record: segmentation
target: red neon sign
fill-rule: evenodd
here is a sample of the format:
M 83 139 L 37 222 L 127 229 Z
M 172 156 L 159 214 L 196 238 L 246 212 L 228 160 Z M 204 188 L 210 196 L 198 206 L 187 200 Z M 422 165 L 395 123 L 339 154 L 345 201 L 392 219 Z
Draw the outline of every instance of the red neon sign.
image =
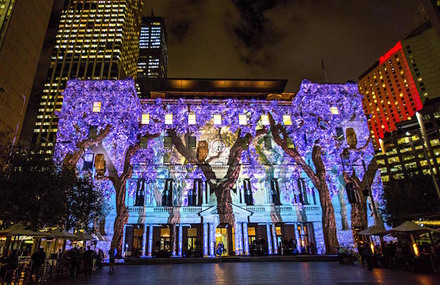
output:
M 384 54 L 386 55 L 381 56 L 379 60 L 380 60 L 380 64 L 384 63 L 387 60 L 394 54 L 403 48 L 402 47 L 400 40 L 395 46 L 386 53 Z

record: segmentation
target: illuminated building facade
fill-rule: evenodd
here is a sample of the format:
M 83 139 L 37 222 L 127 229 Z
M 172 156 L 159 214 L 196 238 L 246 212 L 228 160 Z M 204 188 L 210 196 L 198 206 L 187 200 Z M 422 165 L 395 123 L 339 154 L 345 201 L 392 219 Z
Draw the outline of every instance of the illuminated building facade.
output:
M 165 19 L 161 17 L 155 17 L 152 12 L 151 17 L 143 17 L 142 22 L 139 40 L 139 55 L 137 75 L 138 79 L 145 78 L 163 78 L 167 77 L 167 40 Z
M 66 85 L 67 80 L 71 78 L 94 79 L 120 79 L 128 77 L 137 78 L 137 69 L 139 34 L 143 4 L 143 0 L 108 0 L 104 1 L 92 0 L 67 0 L 61 16 L 55 47 L 51 58 L 51 62 L 39 107 L 32 143 L 41 146 L 48 155 L 52 153 L 58 127 L 58 120 L 55 113 L 61 110 L 63 99 L 62 92 Z
M 113 209 L 105 219 L 105 235 L 117 245 L 120 239 L 124 256 L 181 256 L 189 255 L 213 257 L 220 242 L 224 247 L 223 255 L 276 254 L 291 252 L 323 254 L 325 250 L 323 221 L 327 221 L 321 200 L 327 199 L 317 189 L 308 175 L 287 153 L 293 149 L 299 152 L 314 173 L 311 156 L 316 140 L 324 150 L 321 158 L 327 171 L 328 212 L 333 212 L 334 230 L 341 245 L 353 244 L 350 213 L 352 207 L 347 198 L 341 171 L 355 171 L 361 180 L 364 170 L 354 163 L 347 163 L 344 168 L 340 159 L 342 149 L 347 149 L 353 162 L 363 159 L 368 164 L 374 154 L 373 147 L 368 139 L 369 132 L 356 84 L 315 84 L 304 80 L 296 97 L 291 101 L 267 100 L 268 95 L 282 94 L 287 80 L 193 79 L 146 79 L 139 82 L 142 98 L 137 96 L 134 82 L 129 80 L 109 81 L 92 81 L 70 80 L 64 93 L 65 99 L 60 115 L 60 128 L 56 146 L 55 159 L 62 162 L 67 154 L 82 150 L 77 148 L 79 141 L 93 140 L 97 146 L 84 149 L 85 155 L 74 162 L 80 172 L 93 178 L 105 192 Z M 373 196 L 377 199 L 382 188 L 379 176 L 374 172 Z M 286 130 L 282 138 L 274 135 L 275 125 Z M 100 242 L 97 247 L 109 248 L 109 243 Z M 122 221 L 123 229 L 119 229 L 117 221 Z M 371 212 L 364 215 L 371 222 Z M 287 141 L 283 147 L 279 139 Z
M 33 83 L 38 63 L 38 59 L 42 48 L 54 1 L 55 0 L 38 0 L 30 2 L 25 0 L 0 0 L 0 130 L 9 134 L 12 144 L 19 138 Z
M 384 138 L 385 134 L 396 130 L 396 124 L 412 119 L 417 111 L 422 110 L 424 101 L 439 96 L 440 84 L 437 79 L 440 72 L 440 41 L 437 35 L 429 23 L 425 23 L 409 35 L 406 39 L 399 42 L 383 56 L 359 78 L 359 92 L 364 95 L 363 104 L 365 112 L 369 117 L 369 126 L 376 148 L 380 147 L 379 140 Z

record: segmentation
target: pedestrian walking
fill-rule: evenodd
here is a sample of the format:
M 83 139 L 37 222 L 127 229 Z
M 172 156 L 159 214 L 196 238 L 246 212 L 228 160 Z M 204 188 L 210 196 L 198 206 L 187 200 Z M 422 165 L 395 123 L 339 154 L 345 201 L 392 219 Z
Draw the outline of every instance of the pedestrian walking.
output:
M 87 246 L 87 250 L 83 253 L 84 266 L 85 276 L 91 276 L 92 267 L 93 267 L 94 252 L 95 251 L 91 250 L 90 246 Z
M 114 272 L 115 255 L 115 248 L 113 248 L 113 245 L 108 253 L 109 255 L 109 272 Z

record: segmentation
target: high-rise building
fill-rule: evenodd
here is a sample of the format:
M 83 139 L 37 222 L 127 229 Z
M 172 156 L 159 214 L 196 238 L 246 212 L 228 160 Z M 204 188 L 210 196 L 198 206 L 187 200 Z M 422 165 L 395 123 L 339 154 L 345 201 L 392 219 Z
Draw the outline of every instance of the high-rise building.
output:
M 55 47 L 52 54 L 51 61 L 39 108 L 32 143 L 40 146 L 50 155 L 55 141 L 58 123 L 56 112 L 61 110 L 63 99 L 63 91 L 69 78 L 96 79 L 119 79 L 129 77 L 137 78 L 137 68 L 139 37 L 143 0 L 66 0 L 59 26 Z
M 423 102 L 428 99 L 432 99 L 440 96 L 440 83 L 437 79 L 440 73 L 440 42 L 439 38 L 428 22 L 412 32 L 406 39 L 399 42 L 363 74 L 359 77 L 359 92 L 364 95 L 363 106 L 366 114 L 370 116 L 369 127 L 376 147 L 380 147 L 380 139 L 383 139 L 385 134 L 396 130 L 396 124 L 413 118 L 416 112 L 423 108 Z
M 437 33 L 440 38 L 440 1 L 438 0 L 422 0 L 425 12 Z
M 165 21 L 163 17 L 155 17 L 152 12 L 151 17 L 143 17 L 142 22 L 139 43 L 139 57 L 137 74 L 138 78 L 167 78 L 167 39 Z
M 436 175 L 440 174 L 440 135 L 439 131 L 440 127 L 440 97 L 432 100 L 427 101 L 424 107 L 420 112 L 420 117 L 423 123 L 427 142 L 426 146 L 421 132 L 420 123 L 415 116 L 410 120 L 402 122 L 397 124 L 397 130 L 386 134 L 382 143 L 383 151 L 376 154 L 377 162 L 380 170 L 383 183 L 387 183 L 392 179 L 398 179 L 411 177 L 413 175 L 429 175 L 431 170 Z
M 15 143 L 20 135 L 25 113 L 28 103 L 38 63 L 38 59 L 42 48 L 54 1 L 55 0 L 0 0 L 0 131 L 10 134 L 11 144 Z

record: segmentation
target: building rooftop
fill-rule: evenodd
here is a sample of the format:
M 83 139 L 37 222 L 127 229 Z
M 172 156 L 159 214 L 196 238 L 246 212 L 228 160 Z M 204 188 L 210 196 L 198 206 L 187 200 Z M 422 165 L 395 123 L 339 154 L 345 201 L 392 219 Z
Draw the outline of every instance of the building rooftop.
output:
M 138 82 L 141 92 L 143 98 L 168 98 L 172 99 L 183 98 L 199 98 L 222 99 L 228 98 L 247 99 L 266 99 L 268 94 L 282 94 L 287 84 L 287 79 L 202 79 L 180 78 L 146 78 L 144 79 L 139 79 Z

